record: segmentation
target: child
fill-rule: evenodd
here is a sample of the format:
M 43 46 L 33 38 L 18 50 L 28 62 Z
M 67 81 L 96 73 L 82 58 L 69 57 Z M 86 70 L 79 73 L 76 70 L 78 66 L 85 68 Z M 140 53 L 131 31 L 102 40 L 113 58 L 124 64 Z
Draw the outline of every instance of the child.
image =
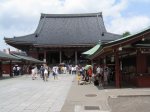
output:
M 80 84 L 81 76 L 79 72 L 77 76 L 78 86 Z

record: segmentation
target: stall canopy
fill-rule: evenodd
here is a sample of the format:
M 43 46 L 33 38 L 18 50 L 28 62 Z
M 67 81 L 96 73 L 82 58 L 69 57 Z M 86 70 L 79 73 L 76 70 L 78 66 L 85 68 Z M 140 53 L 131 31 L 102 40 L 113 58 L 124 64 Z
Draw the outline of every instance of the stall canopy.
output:
M 5 52 L 0 51 L 0 59 L 5 60 L 18 60 L 19 58 L 11 55 L 9 54 L 3 53 Z
M 20 59 L 21 60 L 30 61 L 28 62 L 37 63 L 44 63 L 44 62 L 31 57 L 19 55 L 14 54 L 12 55 Z

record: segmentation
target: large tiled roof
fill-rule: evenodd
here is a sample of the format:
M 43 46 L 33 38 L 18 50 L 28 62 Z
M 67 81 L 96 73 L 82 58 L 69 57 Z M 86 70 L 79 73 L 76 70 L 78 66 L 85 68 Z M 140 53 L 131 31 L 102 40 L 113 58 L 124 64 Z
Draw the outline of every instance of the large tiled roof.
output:
M 39 24 L 35 32 L 32 34 L 20 37 L 10 38 L 5 38 L 5 40 L 8 44 L 13 42 L 18 44 L 19 43 L 23 43 L 30 44 L 38 46 L 39 45 L 57 45 L 61 46 L 72 45 L 95 45 L 99 40 L 102 42 L 107 42 L 120 38 L 120 36 L 115 34 L 109 33 L 106 31 L 103 20 L 102 13 L 90 13 L 88 14 L 41 14 L 41 18 L 40 19 Z

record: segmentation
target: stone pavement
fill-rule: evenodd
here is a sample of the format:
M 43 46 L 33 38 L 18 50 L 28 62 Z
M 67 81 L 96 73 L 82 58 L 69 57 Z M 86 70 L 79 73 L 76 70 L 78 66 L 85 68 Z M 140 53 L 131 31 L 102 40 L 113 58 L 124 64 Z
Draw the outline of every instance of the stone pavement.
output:
M 61 112 L 150 112 L 150 107 L 149 109 L 150 101 L 150 88 L 134 88 L 112 89 L 105 89 L 101 87 L 98 88 L 92 84 L 82 85 L 78 85 L 76 80 L 74 80 L 74 81 L 68 95 L 64 105 L 63 106 Z M 141 105 L 139 106 L 140 105 L 136 105 L 137 103 Z M 137 108 L 138 106 L 140 107 L 138 108 Z M 134 102 L 133 100 L 134 97 Z
M 74 75 L 66 75 L 62 74 L 64 75 L 59 75 L 58 80 L 54 80 L 52 76 L 48 82 L 44 82 L 39 78 L 35 80 L 31 80 L 31 76 L 27 75 L 19 77 L 8 79 L 0 80 L 0 112 L 61 112 L 115 112 L 150 112 L 150 107 L 149 109 L 150 101 L 150 88 L 135 88 L 109 89 L 105 89 L 101 87 L 98 88 L 92 84 L 82 85 L 78 85 Z
M 76 80 L 74 80 L 74 82 L 69 92 L 68 96 L 62 109 L 61 112 L 99 112 L 100 109 L 101 111 L 102 112 L 109 112 L 110 109 L 106 99 L 107 99 L 107 95 L 103 94 L 97 87 L 92 84 L 82 85 L 78 85 Z M 88 110 L 85 110 L 85 106 L 86 108 Z M 92 109 L 93 107 L 93 111 Z
M 23 76 L 9 79 L 1 80 L 0 81 L 0 112 L 60 112 L 61 109 L 63 105 L 68 92 L 72 84 L 72 80 L 74 79 L 74 76 L 70 75 L 59 75 L 58 80 L 54 80 L 53 77 L 50 78 L 48 82 L 44 82 L 41 78 L 35 79 L 37 80 L 32 80 L 30 75 L 25 75 Z

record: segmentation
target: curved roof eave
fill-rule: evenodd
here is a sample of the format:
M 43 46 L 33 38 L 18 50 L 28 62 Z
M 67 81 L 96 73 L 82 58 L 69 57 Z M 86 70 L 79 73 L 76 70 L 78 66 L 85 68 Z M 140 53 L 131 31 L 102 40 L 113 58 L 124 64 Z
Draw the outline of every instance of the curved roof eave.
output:
M 35 34 L 31 34 L 27 35 L 18 37 L 10 38 L 4 37 L 5 42 L 8 44 L 12 43 L 19 44 L 34 44 L 35 40 L 36 39 Z
M 150 33 L 150 27 L 149 27 L 147 28 L 146 28 L 136 33 L 122 38 L 112 41 L 109 42 L 101 45 L 101 47 L 96 51 L 98 52 L 96 52 L 92 55 L 89 56 L 89 59 L 93 59 L 104 52 L 104 50 L 110 47 L 117 46 L 119 44 L 123 43 L 127 41 L 131 41 L 131 40 L 135 39 L 136 36 L 136 38 L 140 37 L 136 35 L 140 35 L 141 33 L 141 35 L 146 32 L 149 31 L 148 33 Z
M 104 46 L 108 46 L 116 44 L 114 45 L 118 44 L 122 43 L 121 42 L 134 39 L 134 37 L 138 35 L 150 30 L 150 27 L 149 27 L 147 28 L 146 28 L 140 31 L 130 35 L 117 39 L 113 41 L 107 42 L 109 43 L 104 44 Z M 136 38 L 137 38 L 138 37 L 136 37 Z

